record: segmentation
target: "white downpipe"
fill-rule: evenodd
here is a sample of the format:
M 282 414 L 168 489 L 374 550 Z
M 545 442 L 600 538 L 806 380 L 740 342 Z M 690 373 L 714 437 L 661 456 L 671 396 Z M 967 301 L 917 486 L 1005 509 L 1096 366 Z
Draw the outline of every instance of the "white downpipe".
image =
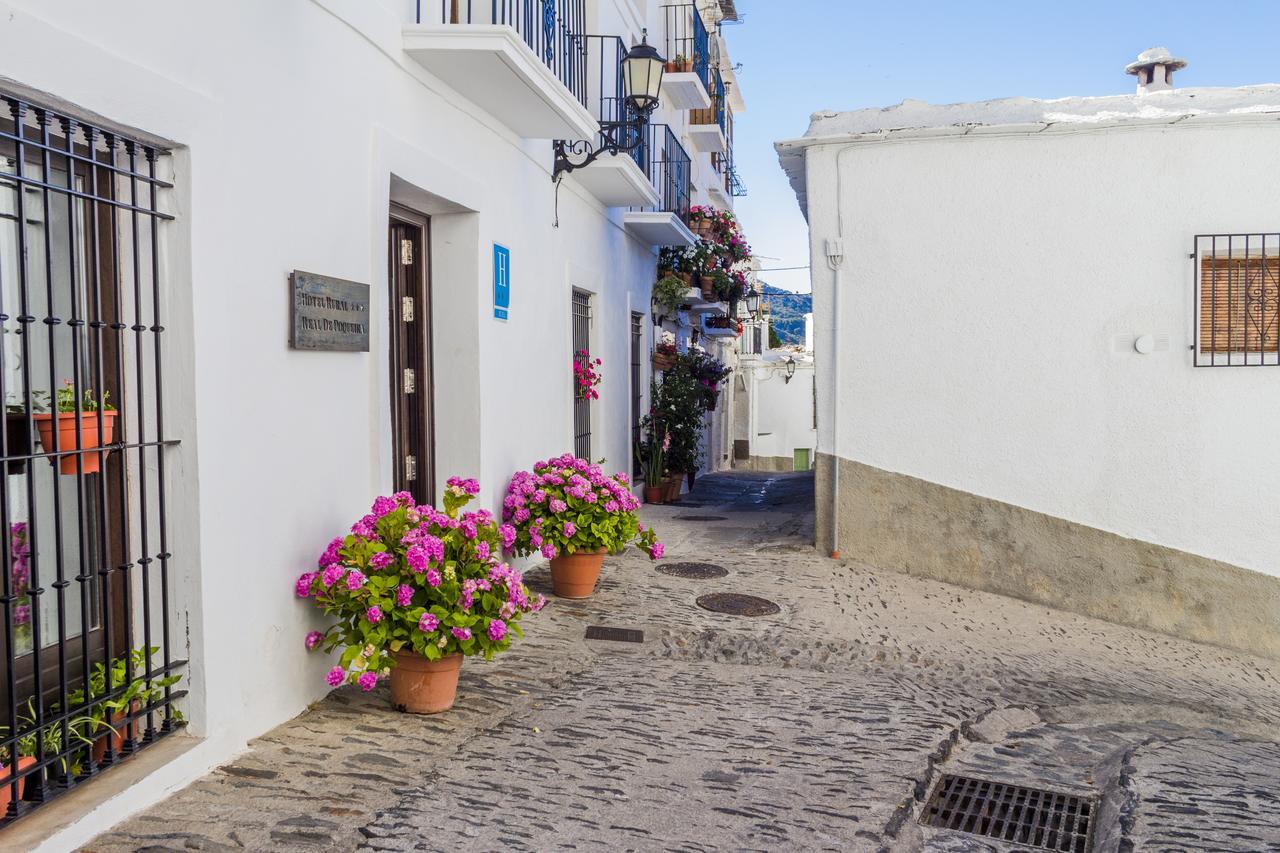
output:
M 832 478 L 831 510 L 832 546 L 830 555 L 832 559 L 840 559 L 839 524 L 838 520 L 840 471 L 838 451 L 838 440 L 840 420 L 840 394 L 839 390 L 840 338 L 838 331 L 840 296 L 842 280 L 841 272 L 845 258 L 843 235 L 842 179 L 841 158 L 852 149 L 846 147 L 839 151 L 835 157 L 836 183 L 835 199 L 837 219 L 837 233 L 835 237 L 826 239 L 824 248 L 828 267 L 833 273 L 831 311 L 831 378 L 832 398 L 831 453 L 833 469 Z

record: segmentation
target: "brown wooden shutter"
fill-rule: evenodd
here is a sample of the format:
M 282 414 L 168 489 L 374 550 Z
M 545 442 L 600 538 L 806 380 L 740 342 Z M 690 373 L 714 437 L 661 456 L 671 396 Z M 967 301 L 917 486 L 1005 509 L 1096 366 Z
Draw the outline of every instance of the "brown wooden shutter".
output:
M 1200 279 L 1200 352 L 1205 353 L 1259 353 L 1280 351 L 1280 257 L 1221 257 L 1205 256 L 1201 258 Z

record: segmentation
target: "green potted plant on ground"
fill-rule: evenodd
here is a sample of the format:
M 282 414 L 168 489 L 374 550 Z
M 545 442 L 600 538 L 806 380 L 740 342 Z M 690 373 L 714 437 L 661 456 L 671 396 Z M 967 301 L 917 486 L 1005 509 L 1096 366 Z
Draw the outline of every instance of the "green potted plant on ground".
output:
M 296 593 L 337 619 L 328 629 L 307 634 L 306 649 L 342 650 L 340 660 L 325 677 L 333 688 L 351 682 L 370 692 L 381 677 L 390 675 L 391 703 L 397 710 L 425 714 L 447 710 L 454 703 L 460 667 L 465 656 L 483 655 L 488 659 L 507 650 L 521 631 L 518 623 L 524 614 L 539 611 L 546 599 L 531 595 L 519 572 L 501 561 L 502 550 L 515 542 L 517 532 L 509 525 L 498 525 L 489 511 L 459 512 L 480 492 L 476 480 L 453 477 L 448 480 L 443 511 L 429 505 L 416 506 L 408 491 L 375 499 L 370 512 L 354 524 L 349 535 L 333 540 L 319 560 L 319 571 L 305 573 L 297 580 Z
M 646 438 L 641 441 L 637 451 L 644 475 L 644 498 L 646 503 L 657 504 L 666 501 L 666 490 L 665 486 L 666 468 L 665 455 L 670 439 L 651 413 L 643 417 L 641 426 Z M 651 382 L 651 399 L 655 399 L 657 394 L 656 383 Z
M 109 392 L 103 394 L 100 400 L 95 399 L 93 391 L 87 388 L 77 401 L 72 380 L 65 380 L 64 385 L 54 393 L 54 413 L 42 413 L 33 415 L 39 434 L 41 444 L 46 453 L 76 451 L 101 447 L 112 442 L 116 414 L 115 407 L 109 401 Z M 72 453 L 58 459 L 61 474 L 95 473 L 100 470 L 102 453 Z M 57 448 L 54 443 L 55 421 L 57 432 Z
M 631 492 L 627 474 L 604 475 L 599 465 L 567 454 L 535 464 L 532 472 L 520 471 L 513 476 L 504 499 L 503 518 L 516 529 L 512 551 L 522 556 L 539 552 L 550 561 L 554 593 L 561 597 L 580 598 L 591 595 L 606 554 L 617 554 L 633 542 L 654 561 L 662 556 L 663 548 L 652 529 L 645 529 L 636 515 L 639 503 Z

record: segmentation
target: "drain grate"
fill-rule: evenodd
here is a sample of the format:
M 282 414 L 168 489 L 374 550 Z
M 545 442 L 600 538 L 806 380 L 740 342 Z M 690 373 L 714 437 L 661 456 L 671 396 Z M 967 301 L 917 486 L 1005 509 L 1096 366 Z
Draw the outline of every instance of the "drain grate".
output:
M 697 606 L 713 612 L 744 616 L 762 616 L 780 613 L 780 607 L 770 600 L 754 596 L 737 593 L 713 593 L 696 598 Z
M 715 515 L 678 515 L 673 518 L 676 520 L 699 522 L 723 521 L 728 517 Z
M 724 577 L 729 574 L 728 570 L 721 566 L 709 563 L 689 562 L 678 562 L 667 564 L 659 564 L 657 568 L 658 572 L 677 577 L 692 579 L 710 579 Z
M 600 640 L 635 643 L 643 643 L 643 631 L 635 629 L 629 629 L 599 626 L 591 626 L 586 629 L 585 639 L 592 640 Z
M 921 822 L 928 826 L 955 830 L 1001 840 L 1036 849 L 1088 853 L 1091 847 L 1090 833 L 1095 804 L 1090 798 L 1014 785 L 945 774 L 936 787 L 921 816 Z

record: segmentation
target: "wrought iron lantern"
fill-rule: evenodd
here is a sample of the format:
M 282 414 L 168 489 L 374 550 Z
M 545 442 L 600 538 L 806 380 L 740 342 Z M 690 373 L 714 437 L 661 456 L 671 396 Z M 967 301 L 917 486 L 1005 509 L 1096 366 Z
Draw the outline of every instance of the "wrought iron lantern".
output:
M 621 60 L 621 70 L 626 118 L 620 121 L 600 121 L 601 145 L 593 150 L 589 140 L 556 140 L 553 145 L 555 158 L 552 180 L 557 180 L 562 174 L 588 165 L 604 153 L 616 154 L 636 149 L 642 144 L 645 128 L 652 113 L 659 104 L 659 94 L 666 61 L 654 47 L 647 44 L 647 30 L 644 30 L 641 44 L 633 45 Z
M 796 363 L 794 357 L 789 356 L 785 364 L 785 371 L 784 384 L 789 384 L 796 371 Z
M 759 320 L 760 312 L 761 294 L 758 288 L 753 287 L 746 295 L 746 303 L 747 309 L 753 319 Z

